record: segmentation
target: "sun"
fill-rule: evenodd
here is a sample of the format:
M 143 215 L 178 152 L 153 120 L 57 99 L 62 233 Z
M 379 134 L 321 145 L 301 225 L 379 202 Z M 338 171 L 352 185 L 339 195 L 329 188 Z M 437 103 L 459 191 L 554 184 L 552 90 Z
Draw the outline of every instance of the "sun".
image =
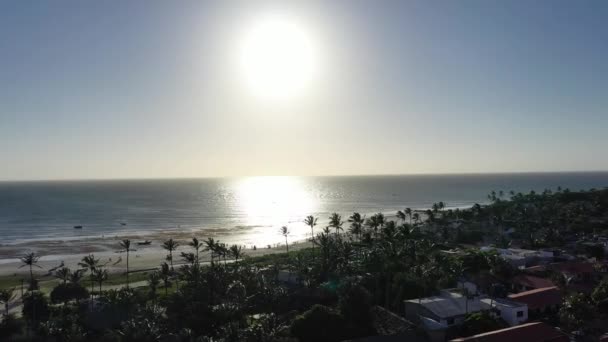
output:
M 284 100 L 303 95 L 318 73 L 318 64 L 316 47 L 311 36 L 299 22 L 287 16 L 273 15 L 261 16 L 252 23 L 248 30 L 244 33 L 240 48 L 239 63 L 244 83 L 252 94 L 261 99 L 276 100 Z

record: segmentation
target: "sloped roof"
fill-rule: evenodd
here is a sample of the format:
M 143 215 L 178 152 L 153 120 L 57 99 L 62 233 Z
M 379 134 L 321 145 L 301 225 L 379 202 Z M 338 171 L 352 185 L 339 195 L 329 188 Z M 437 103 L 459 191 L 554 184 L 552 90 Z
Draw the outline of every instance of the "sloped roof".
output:
M 401 334 L 411 330 L 415 330 L 415 325 L 404 318 L 394 313 L 379 306 L 374 306 L 372 309 L 372 318 L 374 327 L 379 335 L 390 335 Z
M 557 305 L 561 304 L 562 300 L 562 296 L 557 287 L 546 287 L 523 292 L 517 294 L 513 294 L 508 296 L 511 300 L 527 304 L 529 309 L 532 310 L 546 307 L 547 306 Z
M 517 326 L 462 338 L 454 339 L 450 342 L 470 341 L 468 342 L 510 342 L 515 341 L 538 342 L 569 342 L 569 337 L 564 333 L 545 323 L 539 322 L 534 322 Z
M 418 299 L 414 299 L 406 301 L 413 303 L 422 305 L 423 307 L 432 312 L 437 316 L 441 318 L 446 318 L 464 315 L 468 312 L 475 312 L 480 311 L 484 308 L 482 303 L 477 299 L 472 299 L 468 300 L 468 305 L 466 298 L 461 294 L 454 292 L 444 291 L 441 296 L 435 296 Z
M 588 262 L 562 262 L 558 263 L 553 263 L 546 265 L 542 265 L 526 268 L 525 271 L 534 272 L 542 272 L 548 270 L 553 270 L 565 273 L 576 274 L 593 273 L 594 269 L 593 264 Z
M 551 287 L 556 286 L 548 279 L 524 274 L 520 274 L 513 277 L 512 281 L 513 283 L 536 289 L 541 288 Z

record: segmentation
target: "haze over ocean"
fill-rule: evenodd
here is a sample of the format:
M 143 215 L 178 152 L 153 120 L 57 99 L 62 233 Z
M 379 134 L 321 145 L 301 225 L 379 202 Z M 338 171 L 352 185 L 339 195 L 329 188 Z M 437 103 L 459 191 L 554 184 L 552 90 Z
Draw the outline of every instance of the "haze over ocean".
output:
M 510 189 L 518 192 L 541 191 L 547 188 L 554 190 L 559 186 L 573 190 L 608 187 L 608 172 L 589 172 L 585 173 L 531 173 L 507 174 L 427 175 L 317 177 L 269 177 L 143 180 L 0 182 L 0 245 L 31 240 L 74 239 L 96 236 L 136 234 L 162 230 L 195 231 L 202 236 L 221 236 L 223 240 L 247 243 L 268 243 L 281 240 L 276 230 L 283 225 L 289 225 L 295 237 L 304 238 L 309 231 L 302 223 L 304 217 L 311 214 L 320 217 L 320 227 L 324 226 L 328 213 L 338 212 L 345 218 L 354 211 L 368 214 L 378 212 L 392 213 L 406 207 L 421 209 L 430 207 L 434 202 L 443 201 L 450 207 L 465 207 L 477 203 L 487 202 L 487 194 L 493 190 L 504 190 L 506 198 Z M 74 229 L 74 225 L 83 225 L 83 230 Z

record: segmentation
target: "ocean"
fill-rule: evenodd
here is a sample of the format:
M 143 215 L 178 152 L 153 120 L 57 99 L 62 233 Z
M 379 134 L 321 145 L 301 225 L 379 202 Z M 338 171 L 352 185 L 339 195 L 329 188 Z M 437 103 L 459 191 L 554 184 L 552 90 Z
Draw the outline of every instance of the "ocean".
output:
M 283 241 L 277 230 L 287 224 L 294 238 L 304 238 L 310 230 L 301 223 L 306 215 L 320 216 L 319 227 L 323 227 L 330 213 L 339 212 L 345 220 L 354 210 L 367 215 L 379 212 L 393 214 L 398 210 L 408 207 L 415 209 L 429 208 L 434 202 L 443 201 L 450 207 L 468 207 L 476 203 L 487 203 L 487 196 L 492 190 L 505 192 L 555 189 L 559 186 L 573 190 L 608 187 L 608 172 L 587 172 L 583 173 L 533 173 L 499 174 L 433 175 L 311 177 L 264 177 L 152 180 L 53 181 L 19 182 L 0 182 L 0 244 L 8 245 L 27 241 L 80 239 L 90 237 L 146 234 L 152 232 L 191 232 L 202 237 L 220 237 L 224 240 L 246 243 L 269 243 Z

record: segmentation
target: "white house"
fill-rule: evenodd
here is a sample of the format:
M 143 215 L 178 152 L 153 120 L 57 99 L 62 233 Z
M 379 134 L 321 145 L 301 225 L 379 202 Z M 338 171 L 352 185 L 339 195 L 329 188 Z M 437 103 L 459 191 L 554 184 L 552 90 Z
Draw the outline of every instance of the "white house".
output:
M 504 299 L 500 298 L 484 298 L 479 300 L 489 309 L 493 308 L 498 315 L 508 324 L 512 326 L 518 325 L 528 320 L 528 308 L 526 304 L 511 300 Z
M 554 258 L 554 252 L 546 250 L 530 250 L 514 248 L 503 249 L 489 246 L 486 246 L 479 249 L 482 251 L 496 251 L 498 255 L 505 259 L 513 266 L 517 268 L 523 268 L 530 264 L 547 263 L 552 262 Z
M 462 289 L 449 289 L 447 290 L 442 290 L 438 296 L 415 299 L 405 301 L 405 317 L 411 321 L 415 322 L 429 334 L 433 340 L 440 339 L 442 333 L 449 327 L 462 324 L 467 314 L 482 311 L 491 310 L 495 315 L 500 317 L 511 326 L 519 324 L 528 319 L 528 309 L 526 304 L 521 303 L 505 299 L 492 299 L 486 296 L 464 296 Z

